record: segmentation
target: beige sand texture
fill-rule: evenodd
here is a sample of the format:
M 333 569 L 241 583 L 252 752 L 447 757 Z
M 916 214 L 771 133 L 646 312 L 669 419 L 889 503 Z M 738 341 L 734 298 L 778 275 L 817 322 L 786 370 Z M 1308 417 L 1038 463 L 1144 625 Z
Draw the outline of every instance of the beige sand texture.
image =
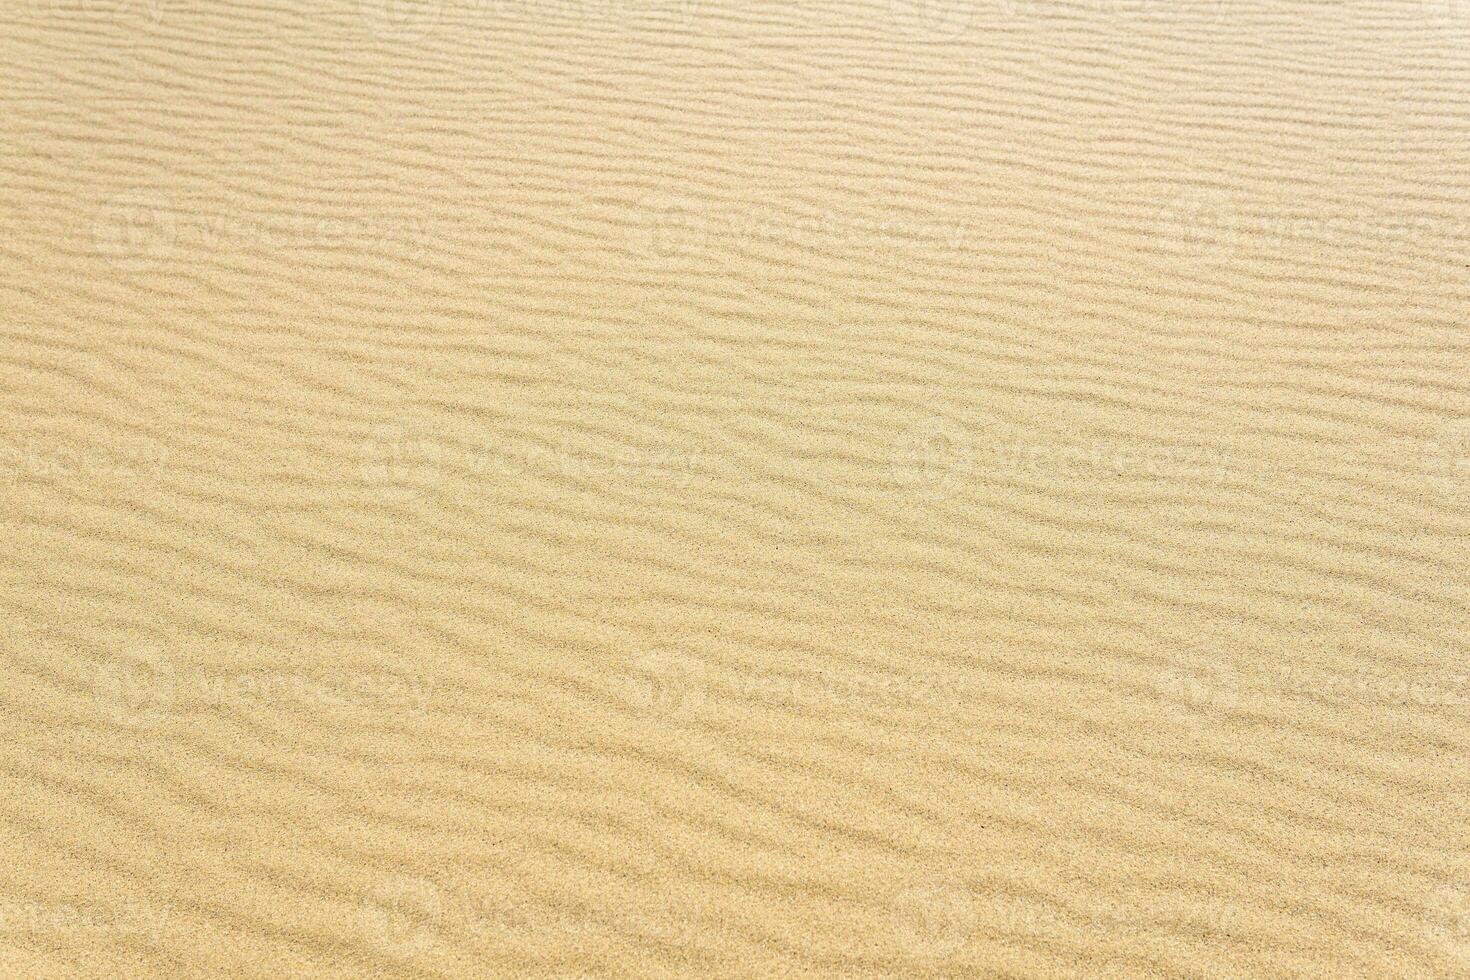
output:
M 1363 0 L 6 0 L 0 10 L 0 477 L 0 701 L 0 975 L 20 977 L 548 976 L 1443 977 L 1470 976 L 1470 4 Z

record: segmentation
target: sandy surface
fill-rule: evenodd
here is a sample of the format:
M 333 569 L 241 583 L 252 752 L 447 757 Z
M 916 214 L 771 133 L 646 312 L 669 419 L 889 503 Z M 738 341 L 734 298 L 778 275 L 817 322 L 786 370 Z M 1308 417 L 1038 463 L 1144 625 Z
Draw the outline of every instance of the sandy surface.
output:
M 1470 596 L 1470 7 L 1463 2 L 1176 0 L 584 0 L 10 0 L 0 11 L 0 664 L 0 973 L 9 976 L 1464 976 L 1470 973 Z

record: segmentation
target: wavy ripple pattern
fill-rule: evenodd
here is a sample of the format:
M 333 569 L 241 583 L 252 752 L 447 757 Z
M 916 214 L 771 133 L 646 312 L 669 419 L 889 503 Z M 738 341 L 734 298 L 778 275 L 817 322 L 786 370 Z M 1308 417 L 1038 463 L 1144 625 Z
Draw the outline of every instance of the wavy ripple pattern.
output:
M 17 0 L 0 11 L 0 643 L 0 866 L 0 973 L 17 976 L 1463 976 L 1470 972 L 1470 606 L 1470 64 L 1470 10 L 1454 0 L 923 0 L 551 0 Z

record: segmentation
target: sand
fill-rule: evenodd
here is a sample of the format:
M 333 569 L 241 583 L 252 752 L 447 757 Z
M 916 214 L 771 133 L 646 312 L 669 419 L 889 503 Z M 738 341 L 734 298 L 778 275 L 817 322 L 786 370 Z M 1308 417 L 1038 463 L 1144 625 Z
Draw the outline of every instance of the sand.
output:
M 1452 0 L 797 0 L 11 0 L 0 13 L 0 529 L 4 739 L 0 739 L 0 974 L 8 976 L 1231 976 L 1470 976 L 1470 595 L 1470 7 Z

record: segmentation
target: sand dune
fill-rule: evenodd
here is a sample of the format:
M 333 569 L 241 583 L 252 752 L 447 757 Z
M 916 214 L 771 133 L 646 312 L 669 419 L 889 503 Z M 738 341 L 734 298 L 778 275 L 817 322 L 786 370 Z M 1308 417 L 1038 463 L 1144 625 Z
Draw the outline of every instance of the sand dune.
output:
M 1470 8 L 1462 2 L 1186 0 L 734 0 L 16 0 L 1 10 L 0 475 L 5 736 L 0 754 L 0 971 L 9 976 L 1470 976 L 1470 606 Z

